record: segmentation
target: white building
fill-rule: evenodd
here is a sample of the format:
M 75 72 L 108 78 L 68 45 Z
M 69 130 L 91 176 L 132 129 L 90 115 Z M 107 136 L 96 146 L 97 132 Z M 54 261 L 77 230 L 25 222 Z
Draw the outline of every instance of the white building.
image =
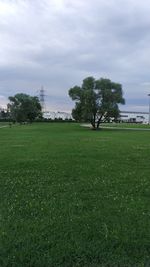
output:
M 67 120 L 72 119 L 73 119 L 71 114 L 70 113 L 57 111 L 58 112 L 50 111 L 46 111 L 44 112 L 43 113 L 43 118 L 48 119 L 53 119 L 51 120 L 60 119 L 64 120 L 69 119 Z
M 120 121 L 125 122 L 130 122 L 141 123 L 145 123 L 145 124 L 149 122 L 149 113 L 147 112 L 142 112 L 126 111 L 121 111 L 120 114 Z
M 143 123 L 147 124 L 149 121 L 149 113 L 147 112 L 125 111 L 121 111 L 119 121 L 124 122 Z M 71 113 L 56 111 L 58 112 L 50 111 L 47 111 L 43 112 L 43 118 L 48 119 L 54 120 L 56 119 L 60 119 L 64 120 L 68 119 L 73 119 Z

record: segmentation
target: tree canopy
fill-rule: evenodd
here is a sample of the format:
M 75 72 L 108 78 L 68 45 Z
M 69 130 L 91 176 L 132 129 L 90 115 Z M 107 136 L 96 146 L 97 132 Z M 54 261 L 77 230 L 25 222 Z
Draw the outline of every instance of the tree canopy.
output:
M 88 77 L 83 80 L 82 86 L 75 86 L 69 89 L 69 95 L 75 103 L 75 107 L 72 111 L 73 119 L 80 121 L 89 121 L 94 129 L 98 129 L 101 122 L 108 120 L 111 118 L 117 119 L 119 115 L 119 108 L 118 104 L 125 104 L 125 101 L 123 97 L 122 85 L 118 83 L 113 82 L 109 79 L 101 78 L 97 80 L 93 77 Z
M 18 122 L 30 121 L 30 122 L 34 121 L 34 119 L 40 116 L 41 116 L 41 105 L 39 101 L 38 97 L 28 95 L 26 94 L 20 93 L 9 97 L 10 103 L 8 104 L 8 108 L 10 112 L 12 119 Z

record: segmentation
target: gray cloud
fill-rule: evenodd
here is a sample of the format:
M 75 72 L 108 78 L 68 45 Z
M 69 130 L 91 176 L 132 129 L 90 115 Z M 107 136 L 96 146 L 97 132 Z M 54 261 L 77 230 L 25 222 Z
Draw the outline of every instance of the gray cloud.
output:
M 149 30 L 150 26 L 150 6 L 148 0 L 143 1 L 129 0 L 112 0 L 108 1 L 100 0 L 36 0 L 5 0 L 7 1 L 0 0 L 0 94 L 6 98 L 18 92 L 23 92 L 35 94 L 42 84 L 45 87 L 47 96 L 47 107 L 50 109 L 59 109 L 70 110 L 73 105 L 67 94 L 70 87 L 76 84 L 81 84 L 83 78 L 93 75 L 97 78 L 102 77 L 107 77 L 122 84 L 127 102 L 127 108 L 133 107 L 143 110 L 147 109 L 147 95 L 150 90 L 149 82 L 150 56 L 150 34 Z M 0 106 L 2 101 L 0 97 Z

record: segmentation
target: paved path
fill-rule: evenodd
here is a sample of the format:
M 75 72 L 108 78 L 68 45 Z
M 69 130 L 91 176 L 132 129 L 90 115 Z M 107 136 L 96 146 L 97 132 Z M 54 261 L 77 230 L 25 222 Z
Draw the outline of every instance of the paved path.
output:
M 7 125 L 3 125 L 5 126 L 0 126 L 0 128 L 4 128 L 9 126 Z
M 100 126 L 100 128 L 104 129 L 108 129 L 121 130 L 125 130 L 140 131 L 150 131 L 150 128 L 131 128 L 119 127 L 115 127 L 111 126 L 113 127 L 109 126 Z M 93 127 L 89 124 L 81 124 L 81 126 L 86 127 L 91 127 L 91 128 Z
M 133 130 L 140 131 L 150 131 L 150 128 L 132 128 L 118 127 L 112 127 L 114 126 L 111 127 L 107 126 L 109 127 L 105 126 L 100 127 L 106 129 L 110 129 L 123 130 L 131 130 L 135 131 Z

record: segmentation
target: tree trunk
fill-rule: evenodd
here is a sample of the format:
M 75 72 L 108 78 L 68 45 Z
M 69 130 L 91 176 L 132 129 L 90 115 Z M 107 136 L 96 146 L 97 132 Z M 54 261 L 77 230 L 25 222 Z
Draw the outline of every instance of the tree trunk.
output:
M 103 116 L 102 114 L 101 116 L 97 122 L 97 124 L 96 128 L 99 129 L 99 126 L 101 122 L 101 120 Z
M 94 114 L 93 118 L 90 122 L 93 128 L 94 131 L 96 128 L 96 120 L 95 122 L 96 115 Z
M 96 127 L 95 122 L 91 121 L 93 122 L 90 122 L 93 128 L 91 129 L 96 130 Z

